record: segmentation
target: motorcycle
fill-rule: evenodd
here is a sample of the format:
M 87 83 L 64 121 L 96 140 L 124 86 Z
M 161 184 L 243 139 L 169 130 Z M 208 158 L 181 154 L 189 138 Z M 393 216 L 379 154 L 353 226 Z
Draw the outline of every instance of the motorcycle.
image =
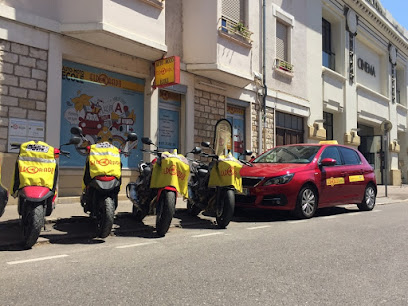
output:
M 2 216 L 5 210 L 5 208 L 7 204 L 8 200 L 8 195 L 9 197 L 8 191 L 1 183 L 1 171 L 0 173 L 0 217 Z
M 61 145 L 60 148 L 55 148 L 42 141 L 30 141 L 20 144 L 11 144 L 12 148 L 19 148 L 19 152 L 15 166 L 14 177 L 12 181 L 12 196 L 18 199 L 18 212 L 21 217 L 21 221 L 23 232 L 23 243 L 25 248 L 31 248 L 37 241 L 45 222 L 45 216 L 50 216 L 55 207 L 56 190 L 58 177 L 58 170 L 57 159 L 62 155 L 69 157 L 69 153 L 60 149 L 64 146 L 79 143 L 81 139 L 74 137 L 66 144 Z
M 242 180 L 238 172 L 242 166 L 241 163 L 247 164 L 246 160 L 236 160 L 229 152 L 228 156 L 215 154 L 215 150 L 211 147 L 209 142 L 202 142 L 201 146 L 212 149 L 213 154 L 204 153 L 200 153 L 201 150 L 194 150 L 190 153 L 199 154 L 205 157 L 211 158 L 211 162 L 207 163 L 197 160 L 191 160 L 192 164 L 191 169 L 191 178 L 189 182 L 189 197 L 187 200 L 187 210 L 190 215 L 197 216 L 202 210 L 215 211 L 217 227 L 223 229 L 227 227 L 233 217 L 235 206 L 235 192 L 242 192 Z M 245 149 L 245 155 L 250 155 L 253 153 Z
M 113 226 L 115 211 L 118 205 L 118 194 L 120 190 L 121 182 L 121 166 L 120 153 L 128 157 L 129 152 L 128 147 L 128 143 L 137 140 L 137 135 L 129 132 L 123 151 L 108 142 L 103 142 L 91 145 L 84 148 L 76 148 L 82 150 L 86 150 L 87 156 L 82 185 L 81 205 L 86 213 L 90 213 L 91 218 L 96 219 L 96 237 L 105 238 L 110 234 Z M 87 141 L 80 127 L 71 127 L 71 134 L 78 136 L 84 141 Z
M 139 175 L 136 182 L 132 182 L 127 185 L 126 190 L 127 197 L 132 201 L 132 214 L 137 221 L 141 222 L 147 214 L 156 214 L 156 232 L 161 237 L 165 236 L 169 228 L 175 212 L 177 193 L 181 193 L 183 195 L 187 195 L 187 190 L 188 178 L 190 171 L 188 162 L 184 156 L 176 153 L 163 152 L 159 152 L 158 148 L 149 138 L 144 137 L 141 142 L 146 145 L 153 145 L 157 148 L 154 150 L 140 150 L 146 152 L 153 154 L 156 158 L 151 162 L 141 162 L 138 167 Z

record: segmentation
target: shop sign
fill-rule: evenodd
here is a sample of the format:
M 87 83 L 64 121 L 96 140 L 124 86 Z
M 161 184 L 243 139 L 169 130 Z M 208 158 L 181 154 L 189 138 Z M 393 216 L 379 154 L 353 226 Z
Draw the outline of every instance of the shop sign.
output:
M 360 58 L 358 58 L 357 65 L 359 69 L 363 70 L 367 73 L 375 77 L 376 77 L 375 71 L 375 67 L 367 62 Z
M 155 62 L 155 77 L 154 88 L 158 87 L 161 88 L 181 83 L 180 82 L 180 58 L 177 56 L 171 56 L 173 57 L 164 58 Z

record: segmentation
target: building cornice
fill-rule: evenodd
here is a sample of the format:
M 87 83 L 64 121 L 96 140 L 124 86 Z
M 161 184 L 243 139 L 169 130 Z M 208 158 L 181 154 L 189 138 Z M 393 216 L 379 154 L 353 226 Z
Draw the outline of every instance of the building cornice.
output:
M 365 18 L 369 23 L 383 34 L 393 44 L 399 49 L 405 51 L 404 53 L 408 54 L 408 38 L 399 32 L 394 24 L 386 16 L 391 14 L 387 11 L 382 9 L 381 10 L 377 9 L 374 4 L 367 0 L 344 0 L 346 4 L 353 8 L 357 13 Z M 406 29 L 405 31 L 407 34 L 408 32 Z M 403 26 L 397 25 L 401 27 Z

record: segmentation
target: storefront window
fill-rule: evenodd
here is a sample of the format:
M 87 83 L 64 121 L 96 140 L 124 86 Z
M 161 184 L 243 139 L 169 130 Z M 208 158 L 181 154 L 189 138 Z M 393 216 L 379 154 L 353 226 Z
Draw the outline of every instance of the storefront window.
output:
M 159 97 L 159 124 L 158 145 L 160 149 L 169 150 L 180 149 L 180 117 L 181 99 L 181 95 L 163 90 L 161 90 Z
M 240 154 L 244 153 L 245 147 L 245 109 L 237 106 L 227 105 L 227 120 L 231 123 L 233 130 L 233 145 L 232 149 L 234 157 L 238 158 Z
M 62 94 L 60 143 L 67 143 L 71 137 L 70 128 L 76 126 L 81 127 L 87 140 L 79 145 L 83 147 L 102 141 L 110 141 L 117 146 L 124 145 L 128 132 L 136 132 L 139 138 L 138 148 L 142 146 L 140 140 L 143 135 L 144 98 L 144 80 L 105 70 L 68 61 L 63 61 L 62 78 Z M 60 166 L 77 167 L 84 167 L 86 154 L 82 151 L 77 150 L 72 146 L 68 146 L 63 149 L 71 152 L 71 158 L 60 159 Z M 133 150 L 128 158 L 122 157 L 123 168 L 135 168 L 142 157 L 140 150 Z

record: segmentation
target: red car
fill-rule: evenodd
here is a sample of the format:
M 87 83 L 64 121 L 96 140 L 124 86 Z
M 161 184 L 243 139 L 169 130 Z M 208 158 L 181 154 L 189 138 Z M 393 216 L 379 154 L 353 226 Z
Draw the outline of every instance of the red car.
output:
M 294 211 L 296 216 L 300 218 L 312 218 L 318 208 L 333 206 L 343 204 L 357 204 L 360 210 L 372 210 L 375 205 L 377 190 L 376 179 L 373 169 L 360 152 L 350 147 L 325 142 L 318 144 L 298 144 L 275 147 L 251 161 L 252 167 L 244 166 L 241 171 L 243 186 L 243 194 L 236 194 L 236 206 L 241 207 L 247 207 L 276 210 L 287 210 Z

